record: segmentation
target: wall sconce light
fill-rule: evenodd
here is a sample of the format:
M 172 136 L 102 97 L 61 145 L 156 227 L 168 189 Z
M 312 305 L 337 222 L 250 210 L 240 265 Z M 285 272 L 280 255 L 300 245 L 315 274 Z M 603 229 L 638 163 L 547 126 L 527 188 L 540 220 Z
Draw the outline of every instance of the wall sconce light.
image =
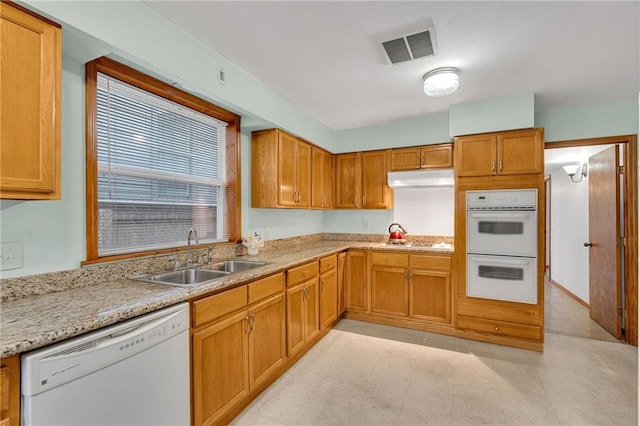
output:
M 562 167 L 570 178 L 572 182 L 577 183 L 581 182 L 584 179 L 582 178 L 587 176 L 587 170 L 588 168 L 586 163 L 581 164 L 583 165 L 578 164 L 568 165 Z M 574 177 L 579 171 L 579 175 L 577 181 Z

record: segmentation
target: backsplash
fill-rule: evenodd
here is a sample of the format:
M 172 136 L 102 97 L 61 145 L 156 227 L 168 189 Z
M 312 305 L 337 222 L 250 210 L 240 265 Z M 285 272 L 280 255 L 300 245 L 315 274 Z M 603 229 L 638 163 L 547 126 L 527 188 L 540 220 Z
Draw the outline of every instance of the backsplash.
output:
M 183 266 L 186 262 L 186 251 L 147 257 L 138 259 L 88 265 L 78 269 L 12 278 L 0 279 L 0 302 L 50 293 L 76 288 L 85 287 L 136 275 L 141 275 L 171 269 L 176 259 Z M 276 250 L 300 244 L 307 244 L 321 240 L 365 242 L 385 242 L 388 238 L 388 234 L 319 233 L 300 236 L 266 241 L 261 251 Z M 247 254 L 247 249 L 240 244 L 216 246 L 212 252 L 214 259 L 226 259 Z M 442 242 L 453 245 L 453 238 L 444 236 L 427 236 L 407 235 L 407 241 L 434 244 Z M 206 254 L 207 248 L 194 250 L 191 258 L 196 259 Z

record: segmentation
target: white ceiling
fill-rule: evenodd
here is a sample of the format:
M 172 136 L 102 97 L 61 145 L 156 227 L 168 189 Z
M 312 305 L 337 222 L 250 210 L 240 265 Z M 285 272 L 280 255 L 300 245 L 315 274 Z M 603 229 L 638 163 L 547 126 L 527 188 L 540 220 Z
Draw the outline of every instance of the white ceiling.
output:
M 637 97 L 640 86 L 640 2 L 585 2 L 579 1 L 533 2 L 329 1 L 256 1 L 150 1 L 146 3 L 260 80 L 276 92 L 333 129 L 344 129 L 396 121 L 400 119 L 445 112 L 454 104 L 533 93 L 537 110 L 569 106 L 604 103 Z M 435 27 L 438 52 L 435 56 L 393 66 L 387 64 L 380 42 L 401 34 L 416 32 L 431 26 Z M 422 76 L 426 71 L 443 66 L 460 68 L 460 89 L 452 96 L 430 99 L 422 91 Z

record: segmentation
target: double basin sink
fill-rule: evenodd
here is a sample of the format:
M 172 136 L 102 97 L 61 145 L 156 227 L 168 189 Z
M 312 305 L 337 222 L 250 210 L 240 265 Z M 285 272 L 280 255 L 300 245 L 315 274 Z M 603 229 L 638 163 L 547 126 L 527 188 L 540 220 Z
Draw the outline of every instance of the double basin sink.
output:
M 266 262 L 238 260 L 228 260 L 215 263 L 201 265 L 175 271 L 167 271 L 139 276 L 131 277 L 132 279 L 147 282 L 185 287 L 193 286 L 205 283 L 237 273 L 243 272 L 266 265 Z

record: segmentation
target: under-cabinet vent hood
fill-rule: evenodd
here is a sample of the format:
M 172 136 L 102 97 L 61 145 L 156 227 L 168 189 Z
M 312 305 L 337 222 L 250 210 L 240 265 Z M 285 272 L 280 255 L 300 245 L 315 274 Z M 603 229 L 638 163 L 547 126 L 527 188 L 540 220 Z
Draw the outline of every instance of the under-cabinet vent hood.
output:
M 440 187 L 454 186 L 453 169 L 435 169 L 431 170 L 423 170 L 396 172 L 388 172 L 388 185 L 392 188 L 396 189 L 409 188 L 417 188 Z

